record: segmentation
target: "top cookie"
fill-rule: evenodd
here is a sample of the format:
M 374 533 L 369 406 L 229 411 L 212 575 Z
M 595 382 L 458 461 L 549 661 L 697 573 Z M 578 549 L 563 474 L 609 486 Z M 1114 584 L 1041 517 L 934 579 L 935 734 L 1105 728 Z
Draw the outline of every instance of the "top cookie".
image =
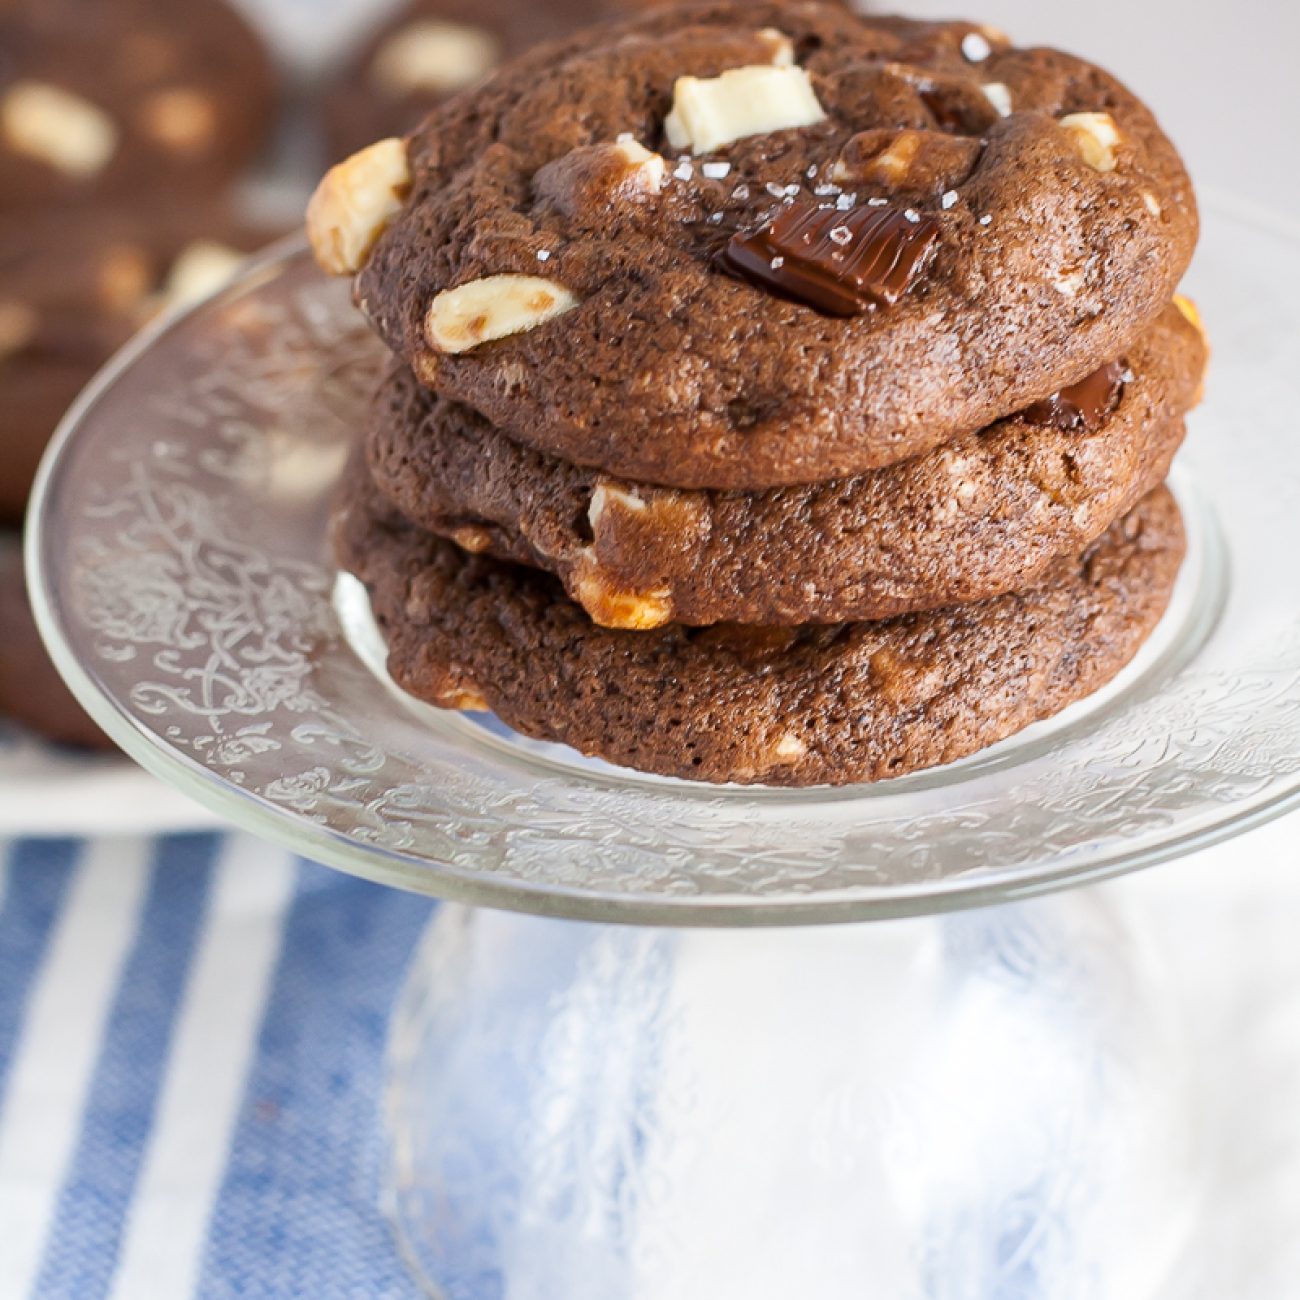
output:
M 191 0 L 182 6 L 155 0 L 10 0 L 0 7 L 0 211 L 27 210 L 65 204 L 166 194 L 169 198 L 217 189 L 245 166 L 269 133 L 274 95 L 274 73 L 262 43 L 225 0 Z
M 937 24 L 859 17 L 833 5 L 708 4 L 643 16 L 536 50 L 436 111 L 402 149 L 392 140 L 339 165 L 318 190 L 309 225 L 321 262 L 339 273 L 359 269 L 355 296 L 384 339 L 438 392 L 473 405 L 516 438 L 577 463 L 667 486 L 760 489 L 853 474 L 891 463 L 986 425 L 1080 379 L 1123 351 L 1169 301 L 1198 234 L 1194 199 L 1183 164 L 1147 109 L 1109 75 L 1067 54 L 1011 48 L 999 34 L 962 23 Z

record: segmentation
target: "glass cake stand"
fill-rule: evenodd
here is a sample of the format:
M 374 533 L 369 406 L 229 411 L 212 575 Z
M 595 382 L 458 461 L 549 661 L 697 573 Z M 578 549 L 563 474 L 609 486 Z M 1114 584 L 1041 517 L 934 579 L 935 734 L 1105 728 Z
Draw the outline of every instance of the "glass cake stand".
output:
M 326 537 L 329 503 L 381 358 L 339 283 L 323 280 L 297 246 L 268 253 L 235 287 L 140 338 L 72 411 L 43 468 L 29 534 L 29 580 L 54 659 L 93 717 L 140 763 L 233 821 L 358 876 L 447 899 L 423 946 L 393 1028 L 389 1098 L 392 1214 L 418 1277 L 449 1300 L 779 1296 L 1105 1299 L 1153 1294 L 1195 1215 L 1197 1098 L 1180 1056 L 1177 996 L 1161 988 L 1158 957 L 1104 894 L 1053 892 L 1184 855 L 1283 813 L 1300 799 L 1300 249 L 1293 231 L 1213 207 L 1192 282 L 1218 349 L 1209 394 L 1175 478 L 1193 543 L 1171 610 L 1142 656 L 1109 690 L 973 760 L 876 787 L 795 792 L 698 786 L 626 772 L 514 734 L 491 718 L 440 714 L 394 689 L 362 591 L 332 568 Z

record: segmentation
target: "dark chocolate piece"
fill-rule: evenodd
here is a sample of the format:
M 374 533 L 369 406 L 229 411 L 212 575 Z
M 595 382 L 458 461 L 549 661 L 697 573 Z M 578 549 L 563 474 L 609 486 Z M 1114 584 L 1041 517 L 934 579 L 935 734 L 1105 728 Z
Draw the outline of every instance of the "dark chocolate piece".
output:
M 763 287 L 777 290 L 827 314 L 845 317 L 860 315 L 877 306 L 896 304 L 934 254 L 941 223 L 933 216 L 882 206 L 865 206 L 845 211 L 804 202 L 790 205 L 757 231 L 735 235 L 722 254 L 725 265 Z
M 1064 430 L 1083 429 L 1094 432 L 1112 411 L 1125 381 L 1126 366 L 1117 360 L 1099 369 L 1078 383 L 1034 404 L 1025 411 L 1025 418 L 1033 424 L 1051 425 Z

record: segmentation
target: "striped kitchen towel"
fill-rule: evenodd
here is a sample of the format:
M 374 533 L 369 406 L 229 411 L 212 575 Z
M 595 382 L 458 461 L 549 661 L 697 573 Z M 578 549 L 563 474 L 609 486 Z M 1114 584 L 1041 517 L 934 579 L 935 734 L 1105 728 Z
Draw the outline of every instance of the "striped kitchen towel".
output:
M 245 835 L 0 842 L 0 1300 L 176 1300 L 231 1297 L 384 1300 L 414 1296 L 378 1207 L 382 1146 L 379 1111 L 385 1027 L 416 940 L 432 909 L 423 900 L 341 876 Z

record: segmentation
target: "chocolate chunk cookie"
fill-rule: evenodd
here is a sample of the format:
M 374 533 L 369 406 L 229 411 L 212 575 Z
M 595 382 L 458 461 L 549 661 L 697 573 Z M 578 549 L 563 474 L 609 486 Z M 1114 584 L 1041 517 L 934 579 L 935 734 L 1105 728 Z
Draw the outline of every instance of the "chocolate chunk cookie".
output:
M 92 0 L 10 0 L 0 7 L 0 211 L 41 209 L 66 204 L 210 192 L 244 168 L 270 132 L 274 99 L 274 72 L 262 43 L 235 10 L 222 0 Z
M 9 718 L 55 742 L 90 749 L 111 749 L 112 745 L 71 695 L 45 652 L 30 609 L 23 576 L 21 546 L 17 535 L 0 534 L 0 718 Z
M 323 109 L 331 157 L 341 158 L 376 140 L 410 131 L 433 109 L 454 94 L 482 80 L 501 63 L 539 43 L 613 16 L 661 6 L 664 0 L 552 0 L 544 4 L 529 0 L 414 0 L 381 25 L 339 71 L 324 95 Z
M 443 707 L 493 710 L 512 727 L 644 771 L 700 780 L 797 786 L 871 781 L 953 761 L 1004 738 L 1097 690 L 1129 661 L 1166 607 L 1185 547 L 1180 515 L 1167 489 L 1157 489 L 1081 558 L 1061 562 L 1028 591 L 976 605 L 882 621 L 783 629 L 725 625 L 697 631 L 677 625 L 647 633 L 598 629 L 548 574 L 467 553 L 410 525 L 378 495 L 362 465 L 355 464 L 335 525 L 339 561 L 366 583 L 390 649 L 389 670 L 401 688 Z
M 37 222 L 12 216 L 0 221 L 0 408 L 3 412 L 4 436 L 0 440 L 0 522 L 19 522 L 39 460 L 59 420 L 78 393 L 118 348 L 161 309 L 202 296 L 230 276 L 244 256 L 271 238 L 273 232 L 236 220 L 216 203 L 201 208 L 140 215 L 89 207 Z
M 861 17 L 824 4 L 713 4 L 646 15 L 537 49 L 434 113 L 403 148 L 391 140 L 340 165 L 322 182 L 308 220 L 314 248 L 328 270 L 357 274 L 356 298 L 383 338 L 433 390 L 474 407 L 512 438 L 566 460 L 629 479 L 676 487 L 759 490 L 862 474 L 982 428 L 1082 379 L 1125 351 L 1165 308 L 1189 260 L 1197 235 L 1196 207 L 1182 162 L 1147 108 L 1108 74 L 1069 55 L 1015 47 L 974 26 Z
M 1031 583 L 1060 555 L 1076 555 L 1165 479 L 1203 375 L 1206 353 L 1200 332 L 1173 306 L 1146 335 L 1080 396 L 1087 409 L 1067 405 L 1070 394 L 921 457 L 849 480 L 755 494 L 665 489 L 604 477 L 518 445 L 463 406 L 436 399 L 403 367 L 390 375 L 377 397 L 368 449 L 376 484 L 412 521 L 471 550 L 546 568 L 560 576 L 569 595 L 604 626 L 646 628 L 674 621 L 700 626 L 725 621 L 782 625 L 868 619 L 986 599 Z

